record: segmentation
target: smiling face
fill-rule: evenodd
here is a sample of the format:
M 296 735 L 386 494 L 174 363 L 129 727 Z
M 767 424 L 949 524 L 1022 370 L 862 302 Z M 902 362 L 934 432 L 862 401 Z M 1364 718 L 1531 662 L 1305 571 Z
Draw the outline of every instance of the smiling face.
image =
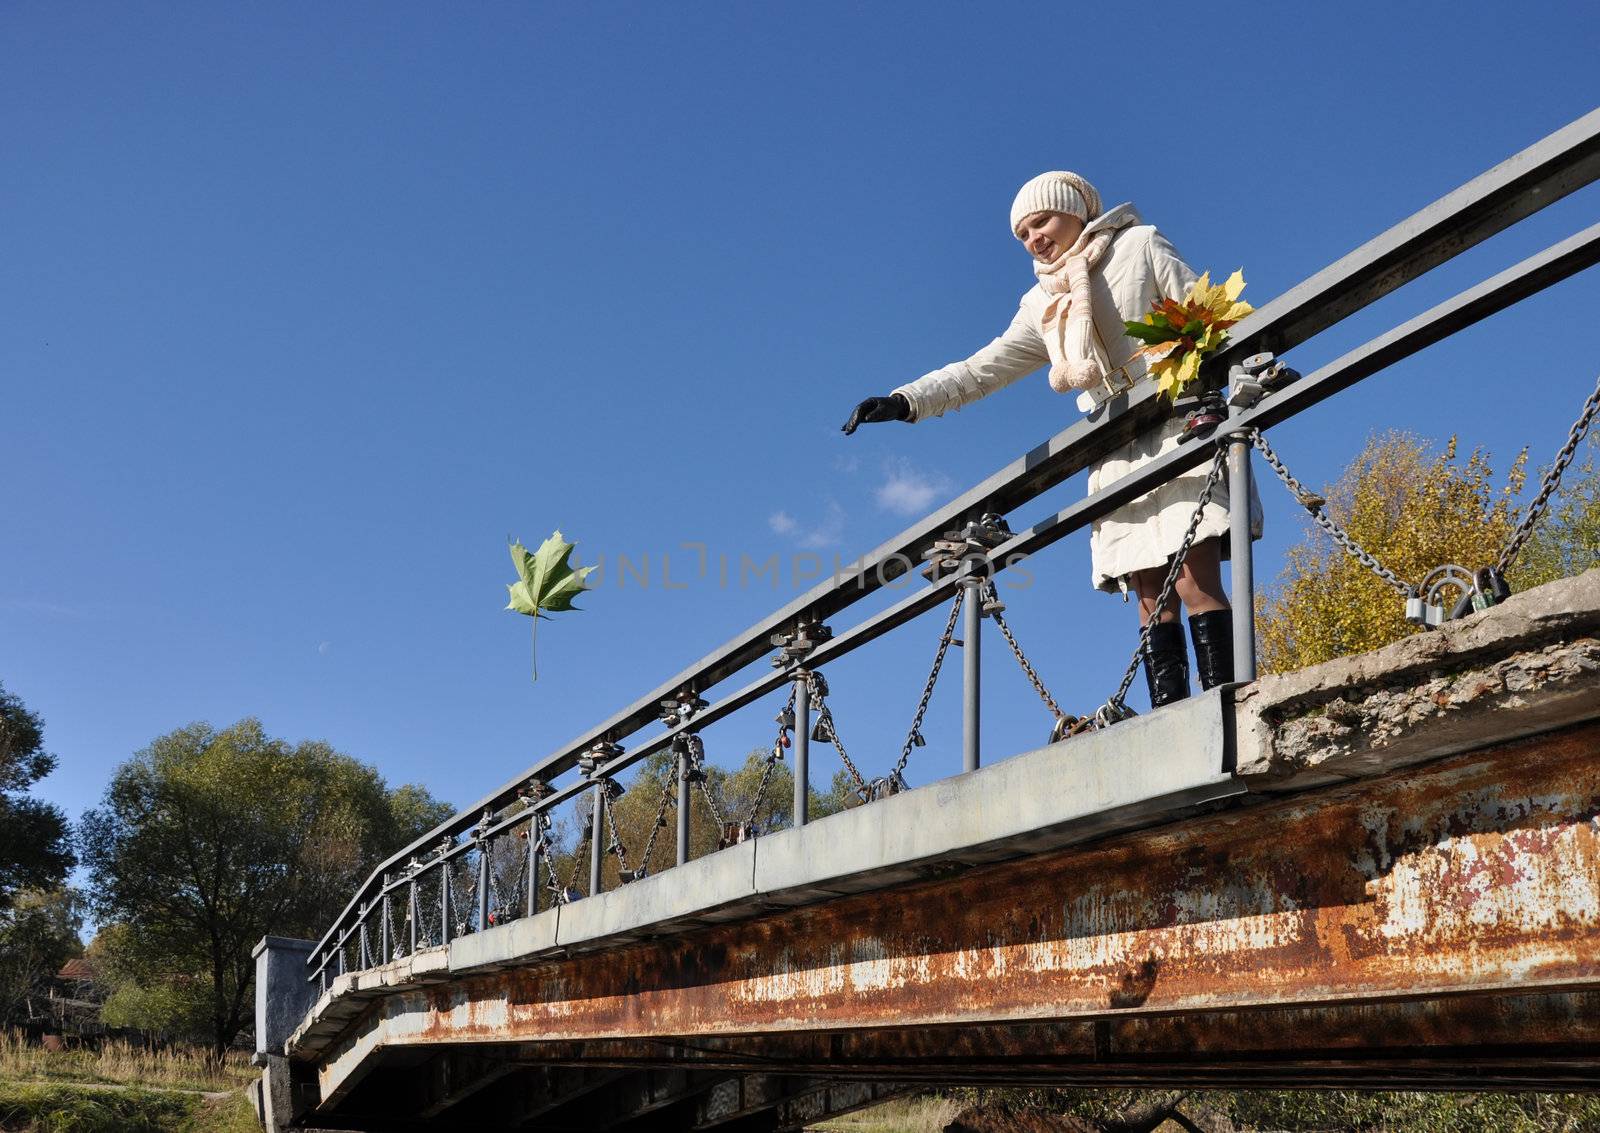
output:
M 1072 215 L 1052 212 L 1036 212 L 1024 218 L 1018 225 L 1017 235 L 1029 252 L 1037 261 L 1049 263 L 1075 243 L 1085 227 L 1084 221 Z

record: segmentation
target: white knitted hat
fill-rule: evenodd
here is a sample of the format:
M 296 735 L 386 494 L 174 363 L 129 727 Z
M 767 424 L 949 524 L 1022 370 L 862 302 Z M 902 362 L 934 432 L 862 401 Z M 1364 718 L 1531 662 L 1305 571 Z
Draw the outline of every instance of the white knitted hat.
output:
M 1022 220 L 1036 212 L 1054 212 L 1075 216 L 1086 223 L 1100 215 L 1102 210 L 1100 194 L 1087 180 L 1075 173 L 1067 171 L 1052 171 L 1038 175 L 1026 183 L 1018 192 L 1011 207 L 1009 224 L 1015 236 Z

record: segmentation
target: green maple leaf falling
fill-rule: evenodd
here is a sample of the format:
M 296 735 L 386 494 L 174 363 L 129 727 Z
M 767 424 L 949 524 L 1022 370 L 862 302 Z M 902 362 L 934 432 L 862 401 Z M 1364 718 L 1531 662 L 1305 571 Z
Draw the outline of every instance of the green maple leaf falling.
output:
M 538 619 L 548 617 L 548 613 L 579 609 L 573 605 L 574 599 L 587 589 L 584 581 L 596 566 L 573 567 L 567 562 L 576 545 L 565 541 L 558 529 L 541 544 L 536 552 L 531 552 L 518 540 L 510 544 L 510 554 L 519 579 L 508 585 L 510 599 L 505 609 L 530 616 L 533 620 L 533 679 L 537 680 L 536 643 Z

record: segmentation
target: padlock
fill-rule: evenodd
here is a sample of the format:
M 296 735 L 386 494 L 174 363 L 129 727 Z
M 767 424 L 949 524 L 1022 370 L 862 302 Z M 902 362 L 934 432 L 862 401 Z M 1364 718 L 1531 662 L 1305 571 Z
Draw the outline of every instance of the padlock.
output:
M 1405 607 L 1405 618 L 1409 623 L 1426 629 L 1437 628 L 1444 621 L 1444 610 L 1440 607 L 1429 603 L 1419 595 L 1406 598 Z
M 1267 370 L 1275 362 L 1275 356 L 1271 351 L 1257 353 L 1246 358 L 1239 364 L 1239 368 L 1243 370 L 1249 376 L 1254 377 Z
M 646 867 L 642 866 L 636 869 L 619 871 L 619 876 L 620 880 L 623 884 L 627 884 L 644 879 L 647 875 L 647 871 Z
M 1074 730 L 1080 721 L 1079 717 L 1069 714 L 1063 714 L 1056 718 L 1050 734 L 1050 743 L 1058 742 L 1074 734 Z
M 822 743 L 834 743 L 834 738 L 827 718 L 819 717 L 810 734 L 810 738 L 813 742 Z
M 926 740 L 919 730 L 914 730 L 911 735 L 911 740 L 913 747 L 921 747 L 926 746 Z
M 774 719 L 783 729 L 794 729 L 796 720 L 794 708 L 786 706 Z
M 1267 392 L 1276 392 L 1300 378 L 1300 373 L 1279 360 L 1267 370 L 1259 375 L 1258 380 Z
M 1487 605 L 1497 605 L 1508 599 L 1513 592 L 1499 570 L 1493 567 L 1484 567 L 1475 572 L 1474 579 L 1477 590 L 1487 599 Z

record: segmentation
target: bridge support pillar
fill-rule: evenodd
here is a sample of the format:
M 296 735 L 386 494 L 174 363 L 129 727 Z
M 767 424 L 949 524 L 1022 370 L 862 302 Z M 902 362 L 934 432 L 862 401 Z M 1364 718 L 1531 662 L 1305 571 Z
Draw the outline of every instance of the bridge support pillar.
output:
M 292 1120 L 307 1108 L 311 1100 L 295 1090 L 289 1061 L 284 1054 L 285 1041 L 305 1017 L 318 997 L 319 985 L 307 979 L 307 960 L 315 949 L 315 941 L 269 936 L 262 939 L 254 949 L 256 1006 L 255 1013 L 256 1049 L 253 1062 L 264 1069 L 261 1078 L 250 1089 L 259 1120 L 268 1133 L 288 1128 Z

